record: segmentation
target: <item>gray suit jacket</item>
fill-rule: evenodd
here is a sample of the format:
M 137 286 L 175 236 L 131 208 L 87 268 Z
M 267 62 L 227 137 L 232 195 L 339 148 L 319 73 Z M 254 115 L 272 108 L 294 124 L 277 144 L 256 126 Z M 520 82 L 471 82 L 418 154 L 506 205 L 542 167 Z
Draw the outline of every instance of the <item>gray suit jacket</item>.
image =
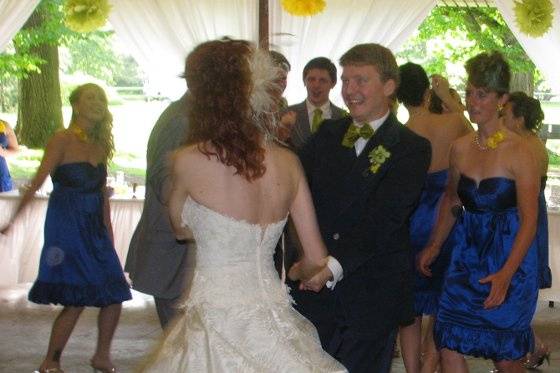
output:
M 296 122 L 293 130 L 291 135 L 290 142 L 294 149 L 299 149 L 304 144 L 311 134 L 309 118 L 307 110 L 306 101 L 303 101 L 302 103 L 290 106 L 285 111 L 292 111 L 296 112 Z M 331 107 L 332 119 L 339 119 L 347 115 L 348 115 L 344 110 L 338 107 L 331 103 Z
M 146 193 L 143 211 L 140 220 L 131 240 L 124 270 L 129 273 L 135 290 L 162 298 L 172 299 L 180 296 L 185 288 L 185 274 L 188 245 L 181 245 L 176 243 L 167 208 L 167 199 L 169 195 L 171 174 L 168 166 L 170 153 L 182 145 L 188 124 L 185 111 L 185 95 L 179 100 L 171 103 L 160 116 L 153 129 L 150 136 L 147 149 Z

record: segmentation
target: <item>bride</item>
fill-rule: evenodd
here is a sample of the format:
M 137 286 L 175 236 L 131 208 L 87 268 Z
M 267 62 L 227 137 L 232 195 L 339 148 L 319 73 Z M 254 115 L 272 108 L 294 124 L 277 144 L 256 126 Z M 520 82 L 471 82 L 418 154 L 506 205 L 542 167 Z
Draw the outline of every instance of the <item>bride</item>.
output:
M 171 219 L 178 239 L 194 239 L 197 243 L 196 267 L 190 291 L 180 304 L 186 312 L 170 327 L 158 348 L 149 359 L 144 371 L 173 372 L 343 372 L 344 367 L 322 350 L 314 326 L 291 307 L 291 300 L 274 267 L 272 256 L 289 212 L 303 244 L 304 260 L 289 274 L 291 278 L 332 276 L 327 264 L 326 249 L 321 239 L 310 194 L 302 168 L 296 155 L 273 141 L 275 106 L 281 93 L 275 83 L 278 72 L 271 61 L 268 52 L 257 50 L 248 42 L 237 40 L 221 40 L 202 43 L 187 57 L 185 75 L 190 93 L 188 107 L 190 130 L 187 136 L 187 145 L 175 154 L 173 168 L 174 182 L 170 203 Z M 307 282 L 307 288 L 313 288 L 313 282 Z

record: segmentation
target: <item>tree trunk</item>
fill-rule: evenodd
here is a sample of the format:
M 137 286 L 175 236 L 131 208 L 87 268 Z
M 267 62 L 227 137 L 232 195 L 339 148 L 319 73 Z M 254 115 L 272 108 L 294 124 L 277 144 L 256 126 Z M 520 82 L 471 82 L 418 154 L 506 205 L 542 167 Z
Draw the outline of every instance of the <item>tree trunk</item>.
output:
M 528 72 L 513 72 L 512 77 L 510 84 L 510 92 L 514 92 L 519 91 L 525 92 L 528 96 L 532 97 L 534 92 L 534 86 L 533 75 L 534 77 L 533 71 Z
M 54 44 L 42 44 L 30 50 L 47 62 L 40 66 L 40 73 L 32 73 L 26 78 L 19 80 L 18 115 L 16 133 L 20 143 L 32 148 L 43 148 L 52 134 L 63 127 L 62 107 L 59 77 L 59 69 L 58 46 Z M 35 27 L 43 22 L 43 15 L 37 9 L 25 24 L 23 29 Z

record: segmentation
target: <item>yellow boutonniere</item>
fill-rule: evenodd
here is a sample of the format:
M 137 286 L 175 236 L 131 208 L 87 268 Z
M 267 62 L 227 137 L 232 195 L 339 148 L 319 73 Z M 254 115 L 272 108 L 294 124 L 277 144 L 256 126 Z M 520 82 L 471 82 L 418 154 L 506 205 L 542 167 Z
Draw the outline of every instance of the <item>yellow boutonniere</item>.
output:
M 379 145 L 373 149 L 368 155 L 369 160 L 370 164 L 369 170 L 373 173 L 377 173 L 382 164 L 392 155 L 383 145 Z

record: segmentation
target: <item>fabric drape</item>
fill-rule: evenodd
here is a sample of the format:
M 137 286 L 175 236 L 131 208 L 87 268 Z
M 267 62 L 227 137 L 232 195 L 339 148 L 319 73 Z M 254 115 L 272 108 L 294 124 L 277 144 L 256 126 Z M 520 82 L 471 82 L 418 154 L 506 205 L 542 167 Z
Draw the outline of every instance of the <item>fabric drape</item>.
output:
M 515 20 L 514 8 L 515 4 L 514 0 L 494 0 L 495 5 L 502 15 L 508 26 L 527 54 L 544 76 L 552 91 L 557 94 L 560 94 L 560 69 L 558 69 L 557 63 L 560 59 L 560 0 L 551 0 L 554 7 L 554 12 L 552 24 L 552 28 L 545 34 L 538 38 L 534 38 L 521 32 Z
M 11 41 L 14 36 L 24 24 L 40 1 L 41 0 L 0 0 L 0 13 L 1 17 L 0 26 L 0 52 L 4 51 L 7 44 Z
M 161 94 L 169 95 L 174 99 L 178 98 L 185 92 L 185 83 L 179 76 L 183 73 L 185 56 L 197 45 L 202 42 L 226 36 L 256 41 L 258 37 L 258 2 L 251 0 L 217 0 L 209 1 L 187 0 L 112 0 L 112 9 L 109 19 L 118 36 L 124 43 L 132 55 L 145 71 L 149 79 L 149 86 L 154 95 Z
M 338 67 L 338 58 L 355 44 L 376 42 L 396 52 L 399 48 L 429 14 L 436 4 L 436 0 L 399 1 L 389 0 L 361 0 L 329 1 L 323 13 L 310 17 L 294 17 L 282 9 L 280 0 L 269 0 L 271 49 L 278 50 L 286 56 L 292 67 L 291 72 L 288 76 L 288 87 L 285 93 L 289 103 L 299 102 L 305 99 L 301 96 L 305 92 L 301 74 L 304 66 L 310 59 L 320 56 L 329 57 Z M 342 104 L 340 96 L 340 84 L 332 90 L 331 99 L 336 103 Z

